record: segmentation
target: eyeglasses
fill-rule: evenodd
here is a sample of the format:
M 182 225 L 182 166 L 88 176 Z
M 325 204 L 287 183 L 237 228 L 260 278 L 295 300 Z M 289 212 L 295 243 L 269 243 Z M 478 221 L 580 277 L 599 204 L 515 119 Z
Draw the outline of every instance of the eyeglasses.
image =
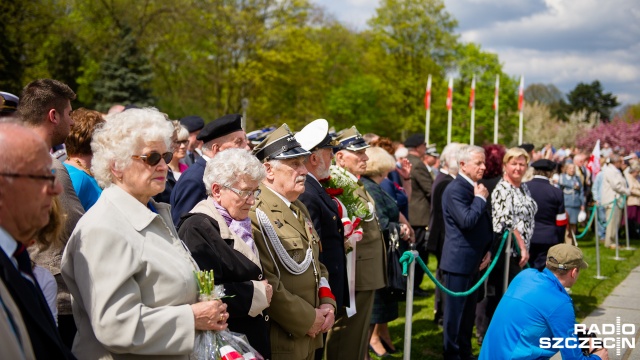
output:
M 162 154 L 158 152 L 150 152 L 149 154 L 137 155 L 132 156 L 133 159 L 139 159 L 151 166 L 155 166 L 159 163 L 161 159 L 164 159 L 165 163 L 170 163 L 173 157 L 173 152 L 166 152 Z
M 248 199 L 252 194 L 256 199 L 261 193 L 261 189 L 251 190 L 240 190 L 233 188 L 229 186 L 223 185 L 223 187 L 228 189 L 232 191 L 237 194 L 240 198 L 244 199 Z
M 174 141 L 174 142 L 178 147 L 183 145 L 187 145 L 189 141 L 187 140 L 183 140 L 179 141 Z
M 0 173 L 0 177 L 1 176 L 16 178 L 27 178 L 39 180 L 48 181 L 49 183 L 48 185 L 52 188 L 54 188 L 57 182 L 57 178 L 55 175 L 56 172 L 55 169 L 51 169 L 51 175 L 40 175 L 28 174 L 6 173 Z

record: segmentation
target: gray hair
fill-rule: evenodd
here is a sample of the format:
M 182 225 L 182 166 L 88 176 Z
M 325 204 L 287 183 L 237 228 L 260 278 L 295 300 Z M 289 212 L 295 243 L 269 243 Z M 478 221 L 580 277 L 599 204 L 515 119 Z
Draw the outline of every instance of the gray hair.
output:
M 474 145 L 462 145 L 457 152 L 456 160 L 458 165 L 462 162 L 468 163 L 471 159 L 473 154 L 480 154 L 485 155 L 485 151 L 482 147 Z
M 203 179 L 206 189 L 208 195 L 211 195 L 211 188 L 213 183 L 217 183 L 226 186 L 231 186 L 243 177 L 260 182 L 266 177 L 266 169 L 258 159 L 248 151 L 243 149 L 230 148 L 218 153 L 207 163 L 204 174 Z
M 153 142 L 164 142 L 165 146 L 170 150 L 171 138 L 174 129 L 170 121 L 166 121 L 166 116 L 154 108 L 145 108 L 143 109 L 130 109 L 110 116 L 109 120 L 99 129 L 94 133 L 91 145 L 93 156 L 91 169 L 99 185 L 104 188 L 110 185 L 113 181 L 112 166 L 117 170 L 121 171 L 128 167 L 132 161 L 131 156 L 136 155 L 147 144 Z
M 394 154 L 395 159 L 398 160 L 401 158 L 406 158 L 408 155 L 408 149 L 405 147 L 398 147 Z
M 458 168 L 458 163 L 456 158 L 458 151 L 465 145 L 463 144 L 454 142 L 449 144 L 444 148 L 440 157 L 441 164 L 447 168 L 451 172 L 456 172 L 457 174 Z

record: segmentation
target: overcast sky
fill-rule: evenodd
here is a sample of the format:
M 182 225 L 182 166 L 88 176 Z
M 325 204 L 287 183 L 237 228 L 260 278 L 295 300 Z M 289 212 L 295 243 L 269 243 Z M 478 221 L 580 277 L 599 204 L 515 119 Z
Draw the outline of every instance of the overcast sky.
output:
M 594 80 L 600 80 L 606 92 L 612 92 L 623 103 L 640 103 L 640 0 L 445 0 L 446 9 L 459 21 L 457 31 L 461 36 L 462 41 L 479 43 L 484 50 L 497 53 L 506 73 L 525 76 L 525 84 L 538 83 L 554 83 L 564 94 L 573 89 L 579 82 L 590 83 Z M 365 28 L 367 19 L 374 15 L 379 0 L 311 0 L 326 9 L 344 23 L 359 29 Z

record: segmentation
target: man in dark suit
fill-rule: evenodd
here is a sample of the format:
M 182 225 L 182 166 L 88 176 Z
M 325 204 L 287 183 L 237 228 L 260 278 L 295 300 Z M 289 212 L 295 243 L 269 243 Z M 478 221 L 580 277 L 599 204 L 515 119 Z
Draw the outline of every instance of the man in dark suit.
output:
M 457 158 L 459 167 L 459 174 L 446 188 L 442 198 L 445 229 L 445 239 L 440 266 L 443 272 L 444 284 L 452 292 L 463 292 L 468 290 L 476 283 L 478 272 L 488 266 L 491 259 L 490 247 L 492 242 L 492 225 L 486 202 L 488 191 L 483 185 L 476 182 L 482 178 L 485 168 L 485 153 L 483 148 L 476 146 L 464 146 L 458 152 Z M 444 359 L 472 359 L 471 342 L 477 294 L 476 292 L 465 297 L 447 295 L 445 300 L 444 319 Z
M 550 248 L 555 245 L 564 242 L 564 238 L 566 227 L 568 220 L 564 205 L 564 198 L 562 190 L 551 185 L 549 179 L 556 167 L 556 165 L 552 160 L 542 159 L 532 163 L 531 166 L 534 170 L 533 175 L 533 179 L 527 183 L 531 196 L 539 206 L 535 216 L 535 226 L 530 245 L 530 252 L 529 265 L 536 268 L 541 271 L 545 268 L 547 253 Z
M 426 261 L 428 254 L 426 250 L 427 233 L 431 215 L 432 188 L 435 177 L 433 170 L 430 166 L 423 162 L 423 158 L 428 150 L 430 159 L 438 155 L 433 147 L 428 148 L 423 134 L 415 134 L 406 139 L 404 144 L 407 148 L 409 152 L 407 158 L 412 164 L 411 174 L 410 172 L 412 190 L 409 202 L 409 221 L 415 232 L 416 244 L 416 248 L 419 252 L 421 257 Z M 414 295 L 419 296 L 427 296 L 428 294 L 419 287 L 425 274 L 420 267 L 416 267 L 414 287 Z M 430 160 L 429 163 L 436 163 Z
M 18 307 L 28 335 L 34 353 L 37 359 L 75 359 L 68 348 L 64 345 L 43 294 L 31 270 L 31 261 L 25 247 L 32 241 L 38 231 L 48 224 L 50 211 L 53 198 L 62 192 L 62 187 L 52 172 L 52 162 L 47 145 L 37 133 L 18 124 L 0 124 L 0 250 L 0 278 Z M 14 329 L 18 331 L 19 325 Z
M 182 161 L 185 164 L 190 167 L 192 165 L 201 157 L 201 151 L 202 141 L 200 141 L 196 138 L 204 127 L 204 120 L 199 116 L 195 115 L 191 115 L 183 118 L 179 120 L 181 125 L 185 127 L 189 132 L 189 141 L 187 150 L 187 154 Z
M 204 142 L 202 146 L 202 156 L 180 176 L 171 194 L 170 203 L 172 207 L 171 213 L 175 226 L 179 224 L 181 216 L 191 211 L 196 204 L 207 198 L 205 185 L 203 181 L 203 177 L 207 161 L 212 158 L 220 151 L 230 148 L 242 148 L 249 150 L 246 135 L 241 126 L 241 115 L 237 114 L 226 115 L 207 124 L 200 132 L 197 137 L 198 140 Z
M 454 180 L 458 173 L 458 167 L 456 159 L 457 150 L 463 145 L 458 143 L 451 143 L 444 148 L 441 157 L 441 168 L 433 184 L 431 208 L 430 230 L 426 248 L 428 252 L 435 255 L 438 263 L 436 275 L 437 280 L 442 282 L 442 272 L 439 266 L 441 260 L 442 250 L 445 238 L 445 228 L 442 204 L 442 197 L 447 186 Z M 435 312 L 434 321 L 442 326 L 443 306 L 443 294 L 436 286 L 435 295 Z

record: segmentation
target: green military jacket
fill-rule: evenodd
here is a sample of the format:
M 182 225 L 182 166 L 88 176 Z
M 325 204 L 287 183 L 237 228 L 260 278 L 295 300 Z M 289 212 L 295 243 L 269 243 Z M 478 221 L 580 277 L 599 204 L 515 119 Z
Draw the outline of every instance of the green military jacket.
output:
M 261 194 L 249 215 L 251 219 L 254 239 L 259 252 L 261 262 L 266 279 L 273 288 L 273 296 L 268 311 L 271 325 L 270 334 L 273 359 L 304 359 L 317 348 L 322 347 L 322 336 L 311 337 L 306 334 L 315 320 L 315 309 L 325 302 L 336 306 L 335 301 L 329 298 L 318 299 L 320 277 L 328 278 L 328 271 L 318 260 L 319 250 L 319 237 L 313 227 L 309 213 L 303 203 L 297 200 L 292 203 L 301 210 L 304 226 L 294 215 L 292 210 L 271 190 L 264 185 L 260 185 Z M 304 258 L 307 250 L 311 245 L 313 253 L 313 261 L 306 271 L 299 275 L 294 275 L 285 267 L 268 237 L 264 235 L 256 214 L 256 209 L 262 210 L 266 215 L 288 255 L 300 264 Z
M 376 290 L 387 286 L 387 271 L 386 248 L 382 234 L 375 211 L 375 202 L 369 195 L 359 181 L 356 193 L 365 204 L 370 203 L 370 207 L 373 211 L 372 216 L 367 219 L 363 219 L 360 225 L 363 231 L 363 239 L 356 244 L 356 291 Z

